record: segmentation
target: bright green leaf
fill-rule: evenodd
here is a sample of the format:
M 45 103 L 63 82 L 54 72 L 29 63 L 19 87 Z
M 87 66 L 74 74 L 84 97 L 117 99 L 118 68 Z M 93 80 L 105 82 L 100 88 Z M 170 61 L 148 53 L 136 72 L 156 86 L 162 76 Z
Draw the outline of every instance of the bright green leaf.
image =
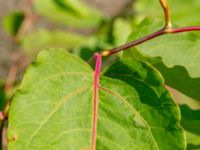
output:
M 121 18 L 117 19 L 116 19 L 113 26 L 114 26 L 113 29 L 113 36 L 115 41 L 114 44 L 119 46 L 120 45 L 124 44 L 125 43 L 126 43 L 128 36 L 131 34 L 132 30 L 131 24 L 127 21 Z
M 91 143 L 93 112 L 93 70 L 81 60 L 64 50 L 56 49 L 49 49 L 40 53 L 35 63 L 30 66 L 26 73 L 19 91 L 15 95 L 10 107 L 8 136 L 9 142 L 8 146 L 9 150 L 34 149 L 64 149 L 71 150 L 84 149 L 82 150 L 90 149 Z M 161 150 L 178 149 L 182 150 L 185 148 L 183 131 L 179 125 L 180 117 L 178 107 L 175 105 L 166 89 L 163 86 L 163 81 L 154 69 L 145 63 L 131 60 L 124 60 L 118 62 L 107 69 L 105 76 L 101 76 L 99 98 L 99 109 L 97 139 L 97 149 L 110 150 L 122 150 L 120 149 L 130 150 L 134 149 Z M 119 77 L 117 73 L 120 73 Z

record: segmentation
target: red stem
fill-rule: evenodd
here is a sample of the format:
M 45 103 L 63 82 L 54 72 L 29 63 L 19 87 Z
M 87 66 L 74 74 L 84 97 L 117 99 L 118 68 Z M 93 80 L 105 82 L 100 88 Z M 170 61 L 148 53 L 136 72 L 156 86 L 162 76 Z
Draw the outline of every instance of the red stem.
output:
M 159 36 L 165 33 L 163 28 L 162 30 L 161 28 L 161 30 L 155 32 L 142 38 L 136 40 L 121 46 L 116 48 L 114 48 L 110 50 L 109 49 L 109 54 L 107 56 L 117 53 L 121 51 L 132 47 L 140 44 L 144 42 Z
M 101 52 L 101 56 L 106 57 L 104 56 L 109 56 L 119 52 L 135 46 L 143 43 L 150 40 L 165 34 L 173 34 L 183 32 L 196 31 L 200 31 L 200 26 L 192 26 L 190 27 L 174 28 L 175 29 L 171 28 L 162 28 L 162 29 L 155 32 L 144 37 L 140 38 L 136 40 L 123 45 L 112 49 Z
M 99 80 L 101 69 L 102 61 L 102 57 L 99 53 L 95 53 L 94 56 L 95 61 L 96 59 L 96 63 L 94 75 L 94 107 L 93 122 L 92 138 L 92 148 L 90 149 L 95 150 L 96 148 L 96 143 L 97 129 L 98 113 L 98 100 L 99 84 Z
M 183 32 L 196 31 L 200 31 L 200 26 L 190 26 L 192 27 L 188 27 L 176 28 L 171 31 L 171 33 L 178 33 Z

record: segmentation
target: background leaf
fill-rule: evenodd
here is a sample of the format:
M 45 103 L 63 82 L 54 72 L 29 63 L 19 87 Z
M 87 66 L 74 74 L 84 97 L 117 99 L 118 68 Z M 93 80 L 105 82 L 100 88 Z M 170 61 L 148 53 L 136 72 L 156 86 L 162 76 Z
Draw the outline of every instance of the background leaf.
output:
M 195 68 L 200 67 L 200 60 L 199 62 L 200 54 L 199 48 L 200 46 L 200 40 L 199 36 L 196 35 L 191 33 L 178 33 L 180 34 L 169 35 L 171 34 L 161 36 L 156 38 L 152 40 L 137 46 L 138 51 L 142 53 L 143 55 L 153 57 L 161 57 L 164 64 L 168 67 L 173 67 L 177 65 L 179 65 L 185 67 L 191 77 L 195 78 L 200 77 L 200 70 Z M 131 35 L 129 39 L 136 39 L 143 36 L 151 33 L 157 29 L 161 28 L 160 23 L 153 23 L 153 20 L 144 20 Z
M 95 43 L 95 39 L 92 37 L 88 36 L 84 36 L 82 35 L 69 32 L 57 31 L 51 31 L 43 29 L 42 29 L 35 31 L 25 36 L 22 40 L 21 44 L 24 49 L 29 56 L 35 56 L 41 49 L 50 48 L 65 48 L 71 50 L 75 48 L 77 48 L 81 46 L 88 45 L 86 46 L 92 45 Z M 38 37 L 40 37 L 40 40 L 38 40 Z
M 62 24 L 80 28 L 87 27 L 93 27 L 98 26 L 101 22 L 103 17 L 102 17 L 101 13 L 94 9 L 88 6 L 81 1 L 79 0 L 72 0 L 74 1 L 68 0 L 35 0 L 34 3 L 34 5 L 35 11 L 44 16 L 55 22 L 61 23 Z
M 199 127 L 200 121 L 200 110 L 193 110 L 187 106 L 186 105 L 182 105 L 180 106 L 181 110 L 181 116 L 182 114 L 181 124 L 184 128 L 186 130 L 187 142 L 188 146 L 187 147 L 188 150 L 196 150 L 200 148 L 200 125 Z
M 200 24 L 199 14 L 200 8 L 200 1 L 198 0 L 189 0 L 191 1 L 185 0 L 168 0 L 169 6 L 170 6 L 172 21 L 175 24 L 179 26 L 183 26 L 196 25 Z M 163 18 L 162 9 L 160 5 L 159 1 L 155 0 L 151 1 L 147 0 L 137 0 L 135 4 L 136 11 L 138 16 L 135 17 L 139 19 L 137 20 L 140 20 L 148 16 L 148 17 L 155 18 L 153 19 L 158 18 L 162 19 Z
M 12 13 L 5 17 L 3 22 L 4 28 L 6 31 L 7 32 L 13 36 L 15 36 L 17 34 L 20 27 L 25 17 L 25 14 L 22 12 L 12 12 Z

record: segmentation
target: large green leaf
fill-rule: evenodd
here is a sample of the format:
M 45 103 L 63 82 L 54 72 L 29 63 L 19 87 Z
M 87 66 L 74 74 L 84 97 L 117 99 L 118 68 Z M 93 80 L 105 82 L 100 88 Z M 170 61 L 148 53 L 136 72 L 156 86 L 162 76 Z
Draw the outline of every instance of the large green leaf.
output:
M 191 77 L 200 77 L 200 69 L 196 69 L 200 67 L 200 50 L 199 52 L 200 44 L 200 40 L 199 36 L 196 35 L 191 33 L 178 33 L 180 34 L 175 34 L 171 35 L 171 34 L 161 36 L 151 40 L 138 46 L 137 47 L 139 51 L 140 52 L 144 55 L 146 56 L 157 57 L 161 57 L 164 63 L 168 67 L 173 67 L 177 65 L 179 65 L 185 67 Z M 153 32 L 157 29 L 161 28 L 160 23 L 156 23 L 156 21 L 150 20 L 144 20 L 131 35 L 129 39 L 136 39 L 144 36 Z
M 8 143 L 9 150 L 24 150 L 40 149 L 44 150 L 49 149 L 61 149 L 74 150 L 81 149 L 85 150 L 90 148 L 91 142 L 93 111 L 93 70 L 80 59 L 70 54 L 64 50 L 55 49 L 47 50 L 40 53 L 35 63 L 32 64 L 26 72 L 22 85 L 12 101 L 9 113 L 9 126 L 8 133 L 9 145 Z M 179 124 L 180 116 L 178 108 L 173 102 L 170 95 L 163 86 L 163 81 L 155 70 L 147 64 L 131 60 L 123 60 L 109 67 L 105 75 L 101 77 L 99 99 L 99 109 L 97 139 L 97 149 L 102 150 L 119 150 L 123 149 L 128 150 L 136 149 L 159 150 L 167 150 L 172 149 L 181 150 L 185 149 L 183 132 Z M 115 73 L 121 73 L 120 77 Z
M 34 3 L 34 7 L 36 11 L 37 12 L 42 15 L 56 22 L 67 25 L 75 27 L 93 27 L 99 25 L 99 24 L 102 20 L 102 15 L 96 10 L 90 7 L 85 4 L 80 0 L 41 0 L 35 0 Z
M 181 26 L 194 25 L 199 25 L 200 23 L 199 15 L 200 7 L 200 1 L 198 0 L 168 0 L 169 6 L 170 6 L 172 21 L 174 23 Z M 160 5 L 159 0 L 137 0 L 135 4 L 135 8 L 138 15 L 137 17 L 140 21 L 141 18 L 147 17 L 147 16 L 155 19 L 156 18 L 164 18 L 163 16 L 162 9 Z

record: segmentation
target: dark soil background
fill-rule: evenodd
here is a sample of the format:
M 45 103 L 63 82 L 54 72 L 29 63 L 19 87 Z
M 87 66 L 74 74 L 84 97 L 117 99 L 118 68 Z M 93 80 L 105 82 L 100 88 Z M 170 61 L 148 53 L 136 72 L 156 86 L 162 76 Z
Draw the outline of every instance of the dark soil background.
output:
M 11 66 L 15 65 L 17 59 L 23 55 L 22 52 L 16 45 L 12 38 L 7 34 L 5 32 L 2 27 L 2 24 L 3 18 L 11 12 L 18 10 L 25 10 L 29 9 L 28 4 L 29 6 L 29 1 L 27 0 L 0 0 L 0 79 L 6 79 L 9 73 Z M 121 11 L 123 10 L 126 5 L 131 1 L 133 0 L 83 0 L 87 3 L 100 10 L 107 16 L 111 16 L 111 17 L 116 15 Z M 38 20 L 36 26 L 41 26 L 50 27 L 54 26 L 54 28 L 57 28 L 57 26 L 51 25 L 53 24 L 49 22 L 43 18 L 39 18 L 39 22 Z M 22 58 L 21 63 L 24 63 L 25 68 L 26 66 L 29 62 L 27 63 L 25 59 L 24 61 Z M 23 73 L 23 71 L 25 69 L 21 69 Z

